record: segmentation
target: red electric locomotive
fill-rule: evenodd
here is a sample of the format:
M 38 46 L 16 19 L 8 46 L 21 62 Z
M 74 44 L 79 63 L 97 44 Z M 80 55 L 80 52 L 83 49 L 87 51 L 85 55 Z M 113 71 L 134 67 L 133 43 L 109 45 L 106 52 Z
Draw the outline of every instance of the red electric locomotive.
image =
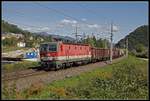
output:
M 91 58 L 91 53 L 90 46 L 87 44 L 68 43 L 56 42 L 50 42 L 48 43 L 44 43 L 40 45 L 40 51 L 41 65 L 44 67 L 55 67 L 55 69 L 58 69 L 62 67 L 69 66 L 73 64 L 76 64 L 80 62 L 85 63 L 89 62 Z

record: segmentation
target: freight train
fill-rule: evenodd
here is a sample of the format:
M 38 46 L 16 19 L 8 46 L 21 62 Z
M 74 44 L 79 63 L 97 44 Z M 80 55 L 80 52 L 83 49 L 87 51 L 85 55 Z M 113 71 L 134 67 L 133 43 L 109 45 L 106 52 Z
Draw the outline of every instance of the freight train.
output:
M 108 60 L 110 57 L 110 49 L 108 49 L 92 47 L 88 44 L 74 43 L 54 42 L 46 42 L 48 43 L 44 43 L 40 44 L 40 63 L 42 67 L 47 68 L 52 68 L 56 70 L 57 70 L 61 68 L 70 67 L 73 65 L 81 65 L 85 64 L 92 63 L 104 60 Z M 116 58 L 120 57 L 124 55 L 124 51 L 120 49 L 115 48 L 113 49 L 112 50 L 112 58 Z

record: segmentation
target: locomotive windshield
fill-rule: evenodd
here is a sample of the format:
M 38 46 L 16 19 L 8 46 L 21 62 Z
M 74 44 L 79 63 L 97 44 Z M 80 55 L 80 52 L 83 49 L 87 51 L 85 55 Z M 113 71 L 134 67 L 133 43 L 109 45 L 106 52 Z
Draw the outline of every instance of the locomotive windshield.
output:
M 57 51 L 57 44 L 53 43 L 51 44 L 41 44 L 40 49 L 40 51 L 46 51 L 53 52 Z
M 41 44 L 40 47 L 40 51 L 47 51 L 47 48 L 48 44 Z
M 57 48 L 56 44 L 49 44 L 48 47 L 48 51 L 56 51 L 57 49 Z

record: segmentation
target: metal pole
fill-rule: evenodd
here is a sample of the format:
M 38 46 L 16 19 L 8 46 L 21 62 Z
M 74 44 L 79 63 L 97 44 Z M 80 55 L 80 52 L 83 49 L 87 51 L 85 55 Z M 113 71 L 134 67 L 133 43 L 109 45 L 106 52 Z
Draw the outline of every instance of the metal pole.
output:
M 86 36 L 84 32 L 83 35 L 83 43 L 85 43 Z
M 107 47 L 107 40 L 105 38 L 105 50 Z
M 77 23 L 76 25 L 76 31 L 75 29 L 76 33 L 75 31 L 76 43 L 77 41 Z
M 113 45 L 112 47 L 113 35 L 113 23 L 111 23 L 111 39 L 110 52 L 110 61 L 112 64 L 112 51 Z
M 128 58 L 128 37 L 126 40 L 126 55 Z

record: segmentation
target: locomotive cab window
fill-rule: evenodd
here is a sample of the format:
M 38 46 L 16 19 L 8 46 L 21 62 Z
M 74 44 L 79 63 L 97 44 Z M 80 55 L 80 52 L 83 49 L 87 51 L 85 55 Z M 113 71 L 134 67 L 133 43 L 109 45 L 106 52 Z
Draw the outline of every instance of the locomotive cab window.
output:
M 53 52 L 57 51 L 57 44 L 42 44 L 40 47 L 40 51 L 48 51 Z
M 54 52 L 57 51 L 57 44 L 49 44 L 48 47 L 48 51 Z
M 47 46 L 47 44 L 43 44 L 41 45 L 40 46 L 40 51 L 47 51 L 48 44 Z

